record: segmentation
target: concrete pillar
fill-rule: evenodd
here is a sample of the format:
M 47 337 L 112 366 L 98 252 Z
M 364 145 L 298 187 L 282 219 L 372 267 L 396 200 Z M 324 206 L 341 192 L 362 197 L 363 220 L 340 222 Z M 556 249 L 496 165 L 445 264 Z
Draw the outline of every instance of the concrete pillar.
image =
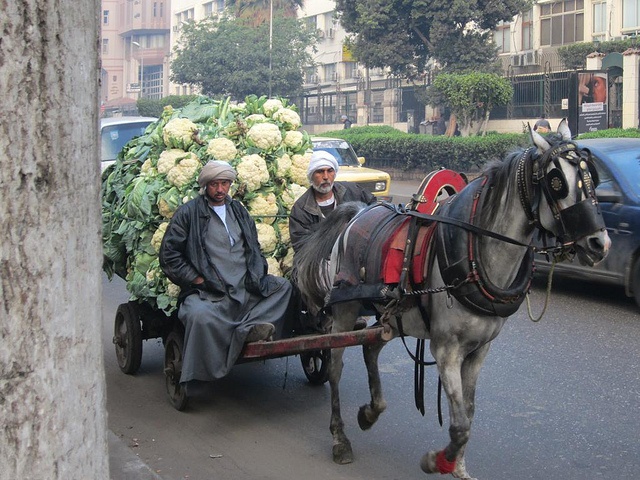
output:
M 593 52 L 586 57 L 586 70 L 602 70 L 602 61 L 605 55 L 605 54 L 597 52 Z
M 640 72 L 640 49 L 636 48 L 631 48 L 623 52 L 623 87 L 622 110 L 622 128 L 638 128 L 639 124 L 639 108 L 640 96 L 639 92 Z

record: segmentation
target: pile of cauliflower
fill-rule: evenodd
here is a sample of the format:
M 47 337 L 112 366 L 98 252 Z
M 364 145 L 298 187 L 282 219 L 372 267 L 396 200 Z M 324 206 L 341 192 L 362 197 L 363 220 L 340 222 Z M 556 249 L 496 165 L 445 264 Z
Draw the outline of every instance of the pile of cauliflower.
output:
M 294 202 L 305 192 L 308 185 L 306 173 L 311 153 L 309 134 L 301 130 L 300 118 L 294 106 L 287 105 L 287 100 L 250 96 L 242 103 L 233 106 L 228 99 L 220 101 L 202 97 L 178 111 L 167 106 L 160 119 L 148 127 L 144 135 L 129 142 L 120 153 L 116 162 L 102 174 L 102 204 L 104 269 L 110 279 L 115 274 L 126 280 L 131 300 L 143 301 L 169 315 L 175 311 L 180 288 L 166 278 L 159 266 L 158 253 L 163 236 L 169 222 L 178 207 L 199 195 L 197 180 L 201 168 L 210 160 L 226 160 L 236 169 L 238 176 L 229 194 L 243 203 L 256 222 L 260 246 L 267 260 L 269 273 L 280 276 L 287 275 L 292 267 L 293 250 L 290 245 L 288 216 Z

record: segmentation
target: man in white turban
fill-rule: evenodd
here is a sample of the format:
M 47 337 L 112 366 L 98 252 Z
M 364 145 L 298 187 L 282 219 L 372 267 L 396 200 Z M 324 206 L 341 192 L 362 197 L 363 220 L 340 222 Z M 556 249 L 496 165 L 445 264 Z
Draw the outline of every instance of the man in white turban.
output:
M 288 318 L 292 287 L 288 280 L 267 274 L 267 263 L 260 249 L 255 223 L 243 205 L 229 196 L 230 187 L 236 176 L 235 170 L 226 162 L 210 161 L 202 168 L 198 180 L 202 194 L 178 208 L 166 230 L 160 250 L 160 264 L 167 277 L 181 288 L 179 300 L 178 318 L 185 326 L 184 350 L 180 383 L 189 390 L 195 390 L 196 383 L 223 378 L 236 362 L 245 342 L 268 340 L 289 331 Z
M 335 180 L 339 167 L 336 157 L 326 150 L 316 150 L 312 154 L 307 174 L 311 186 L 294 204 L 290 213 L 289 222 L 289 229 L 292 246 L 295 252 L 302 246 L 307 237 L 320 222 L 335 209 L 337 205 L 354 201 L 359 201 L 369 205 L 377 201 L 374 195 L 351 182 L 336 182 Z M 309 318 L 305 327 L 310 330 L 323 332 L 327 330 L 327 318 L 321 316 Z M 366 321 L 356 323 L 356 328 L 362 328 L 366 325 Z M 300 300 L 296 294 L 296 302 Z

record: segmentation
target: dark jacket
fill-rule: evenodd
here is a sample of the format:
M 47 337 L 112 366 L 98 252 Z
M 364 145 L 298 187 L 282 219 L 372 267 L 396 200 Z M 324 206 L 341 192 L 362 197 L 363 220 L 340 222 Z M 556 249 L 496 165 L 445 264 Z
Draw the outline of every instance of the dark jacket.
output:
M 310 187 L 294 204 L 290 213 L 289 222 L 289 231 L 291 241 L 294 251 L 297 251 L 303 243 L 306 236 L 311 233 L 314 226 L 320 222 L 323 218 L 313 192 L 313 187 Z M 370 205 L 377 201 L 375 196 L 369 192 L 364 190 L 355 184 L 348 182 L 334 182 L 333 193 L 338 205 L 352 201 L 360 201 Z
M 199 196 L 178 208 L 171 220 L 162 241 L 159 257 L 162 270 L 171 281 L 181 287 L 181 299 L 193 291 L 192 283 L 199 275 L 205 279 L 205 290 L 221 296 L 227 296 L 226 287 L 213 263 L 206 252 L 204 239 L 211 216 L 211 210 L 205 197 Z M 228 197 L 226 202 L 236 216 L 245 239 L 245 257 L 247 268 L 245 283 L 246 291 L 266 297 L 281 287 L 270 279 L 274 278 L 267 275 L 267 263 L 260 249 L 255 222 L 241 203 Z M 226 231 L 220 234 L 226 236 Z

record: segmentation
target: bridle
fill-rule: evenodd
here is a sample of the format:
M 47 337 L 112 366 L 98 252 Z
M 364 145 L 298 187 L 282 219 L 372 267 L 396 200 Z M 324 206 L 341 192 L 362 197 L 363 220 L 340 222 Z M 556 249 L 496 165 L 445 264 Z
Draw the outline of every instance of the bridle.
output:
M 579 149 L 573 142 L 566 142 L 549 149 L 541 155 L 536 155 L 536 148 L 528 148 L 521 156 L 517 169 L 517 182 L 520 201 L 529 221 L 548 237 L 555 237 L 563 248 L 570 248 L 578 240 L 591 232 L 605 228 L 604 221 L 597 203 L 595 191 L 598 179 L 590 152 L 584 149 Z M 560 159 L 564 159 L 577 170 L 574 202 L 570 207 L 562 208 L 560 202 L 569 195 L 570 187 L 561 167 Z M 553 215 L 555 232 L 550 231 L 542 225 L 540 218 L 540 207 L 543 196 Z

